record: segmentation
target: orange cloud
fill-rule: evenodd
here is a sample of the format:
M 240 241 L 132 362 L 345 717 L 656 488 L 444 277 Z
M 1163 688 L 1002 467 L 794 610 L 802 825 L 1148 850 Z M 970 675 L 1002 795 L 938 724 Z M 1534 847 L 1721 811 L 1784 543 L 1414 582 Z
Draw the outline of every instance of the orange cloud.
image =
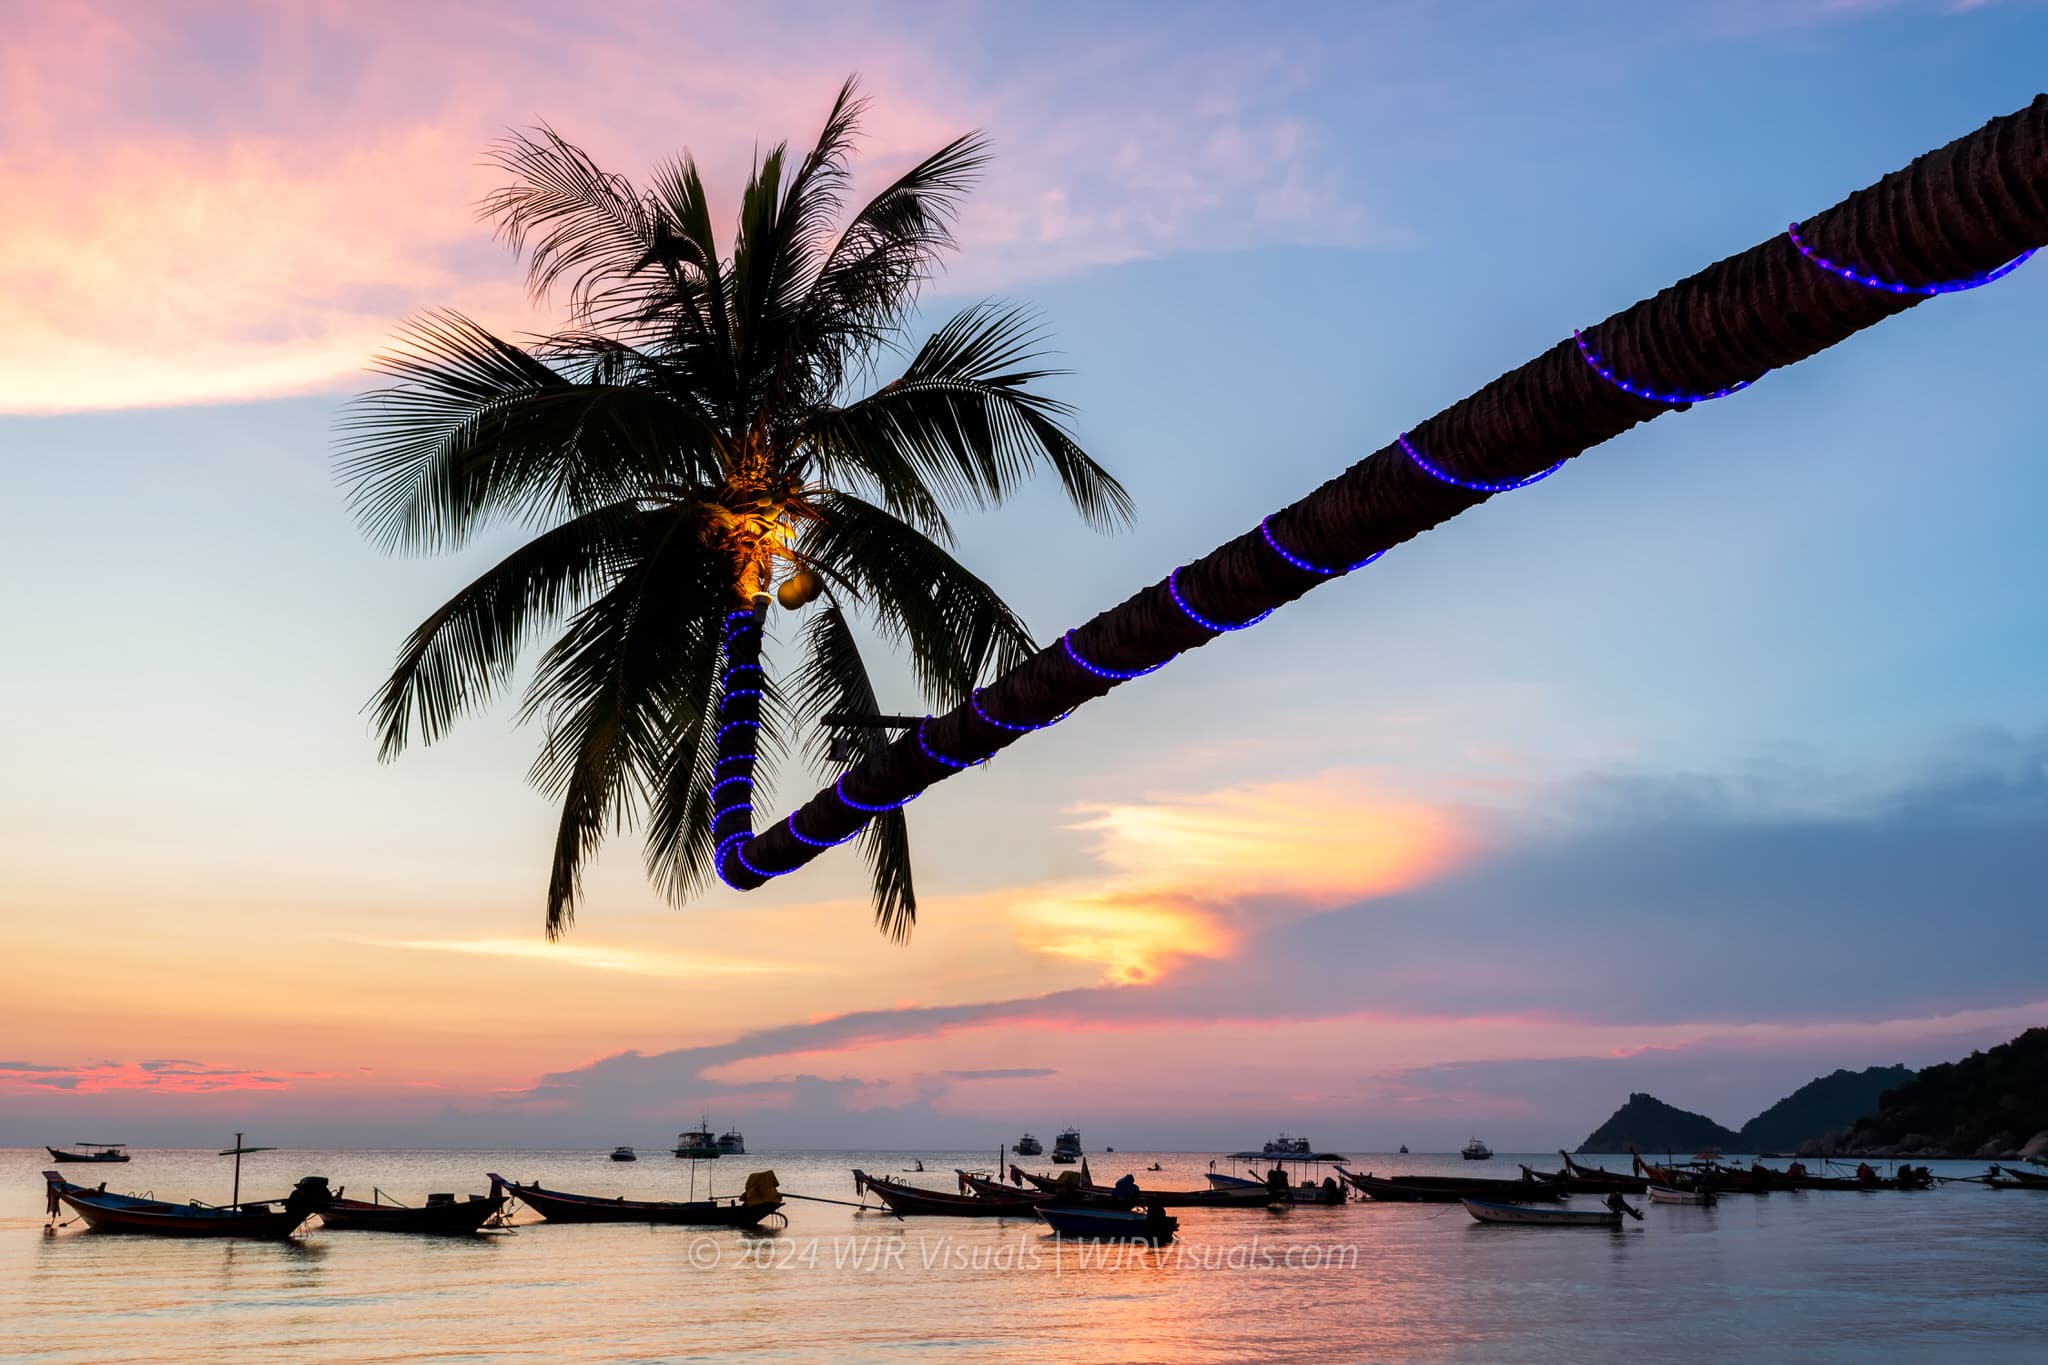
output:
M 1184 957 L 1225 958 L 1235 949 L 1244 921 L 1326 908 L 1411 887 L 1442 873 L 1467 851 L 1471 843 L 1452 809 L 1384 797 L 1359 773 L 1331 773 L 1308 779 L 1246 786 L 1208 793 L 1081 808 L 1075 827 L 1098 836 L 1097 856 L 1113 873 L 1107 885 L 1056 888 L 1016 903 L 1010 915 L 1021 941 L 1038 953 L 1100 965 L 1108 981 L 1138 983 L 1155 979 Z

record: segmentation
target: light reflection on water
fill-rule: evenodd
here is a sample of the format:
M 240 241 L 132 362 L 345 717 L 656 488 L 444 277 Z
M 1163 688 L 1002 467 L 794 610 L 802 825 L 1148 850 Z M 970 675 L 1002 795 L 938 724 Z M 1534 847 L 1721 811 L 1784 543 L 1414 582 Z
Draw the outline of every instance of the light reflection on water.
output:
M 788 1227 L 752 1232 L 522 1222 L 512 1233 L 449 1241 L 314 1229 L 293 1243 L 175 1241 L 42 1230 L 41 1151 L 0 1149 L 0 1361 L 677 1361 L 686 1359 L 1075 1361 L 1402 1360 L 2018 1360 L 2037 1353 L 2048 1317 L 2048 1195 L 1959 1185 L 1924 1193 L 1819 1193 L 1727 1198 L 1715 1209 L 1647 1206 L 1645 1222 L 1620 1230 L 1480 1228 L 1456 1206 L 1357 1204 L 1280 1212 L 1182 1210 L 1182 1243 L 1159 1252 L 1056 1243 L 1033 1220 L 898 1219 L 829 1205 L 790 1203 Z M 375 1184 L 411 1203 L 430 1190 L 482 1192 L 487 1170 L 580 1192 L 666 1198 L 689 1194 L 689 1167 L 658 1152 L 625 1166 L 596 1153 L 283 1152 L 251 1159 L 244 1191 L 280 1195 L 300 1173 L 322 1173 L 361 1196 Z M 726 1159 L 697 1173 L 731 1194 L 751 1169 L 775 1168 L 786 1191 L 852 1200 L 850 1166 L 893 1175 L 912 1161 L 901 1154 L 777 1153 Z M 73 1168 L 73 1179 L 167 1197 L 226 1198 L 229 1165 L 208 1153 L 142 1151 L 129 1167 Z M 1199 1187 L 1207 1157 L 1128 1153 L 1090 1158 L 1098 1180 L 1132 1169 L 1159 1187 Z M 1512 1157 L 1475 1168 L 1449 1158 L 1377 1156 L 1355 1164 L 1374 1170 L 1514 1176 Z M 921 1185 L 950 1189 L 955 1165 L 988 1165 L 984 1154 L 925 1154 Z M 1976 1174 L 1981 1164 L 1936 1164 L 1944 1174 Z

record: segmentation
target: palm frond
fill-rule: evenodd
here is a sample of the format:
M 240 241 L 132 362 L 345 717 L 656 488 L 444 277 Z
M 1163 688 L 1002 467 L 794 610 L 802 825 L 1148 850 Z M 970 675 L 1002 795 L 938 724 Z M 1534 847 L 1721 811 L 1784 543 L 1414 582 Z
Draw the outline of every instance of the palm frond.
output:
M 707 674 L 691 667 L 702 658 L 707 634 L 715 643 L 720 612 L 730 595 L 729 573 L 695 540 L 683 515 L 674 513 L 643 525 L 634 561 L 607 591 L 578 612 L 541 660 L 522 707 L 521 720 L 545 716 L 547 738 L 529 776 L 535 786 L 562 804 L 548 895 L 547 922 L 549 936 L 557 936 L 571 923 L 584 867 L 608 830 L 632 825 L 662 762 L 677 750 L 680 733 L 704 724 L 711 704 Z
M 522 650 L 535 637 L 605 589 L 625 565 L 634 538 L 632 524 L 640 515 L 634 504 L 621 502 L 590 512 L 530 540 L 456 594 L 418 626 L 401 649 L 393 671 L 373 703 L 382 760 L 395 759 L 416 731 L 420 744 L 432 744 L 461 715 L 493 698 L 511 678 Z
M 852 356 L 865 356 L 894 333 L 926 280 L 936 273 L 941 257 L 955 245 L 953 230 L 959 204 L 989 160 L 989 141 L 978 131 L 954 139 L 890 184 L 854 214 L 820 267 L 804 306 L 812 332 L 838 335 Z
M 796 724 L 812 734 L 812 758 L 840 770 L 878 750 L 884 742 L 879 731 L 855 728 L 847 732 L 854 758 L 831 766 L 829 738 L 816 723 L 826 713 L 840 710 L 871 715 L 881 711 L 874 689 L 843 610 L 837 602 L 828 602 L 806 620 L 800 639 L 804 661 L 788 683 L 789 708 Z M 899 942 L 908 938 L 916 920 L 916 900 L 905 813 L 901 809 L 875 814 L 858 840 L 870 870 L 877 927 Z
M 983 506 L 1002 502 L 1038 464 L 1055 471 L 1078 513 L 1093 527 L 1103 530 L 1130 523 L 1134 507 L 1127 491 L 1073 440 L 1065 425 L 1068 405 L 1033 391 L 1031 386 L 1059 371 L 1035 367 L 1041 335 L 1025 310 L 985 303 L 961 311 L 922 346 L 901 376 L 865 399 L 815 417 L 808 433 L 828 470 L 851 465 L 887 488 L 911 481 L 952 502 Z
M 1036 650 L 1026 626 L 993 589 L 917 529 L 879 508 L 847 493 L 819 493 L 813 501 L 819 518 L 798 539 L 796 551 L 803 560 L 820 568 L 849 592 L 888 638 L 908 648 L 920 686 L 936 706 L 958 706 L 982 679 L 1022 661 Z
M 509 134 L 491 149 L 487 158 L 513 176 L 511 183 L 487 195 L 480 205 L 479 216 L 496 221 L 498 234 L 516 251 L 527 250 L 529 287 L 536 300 L 544 297 L 558 280 L 569 277 L 571 309 L 579 316 L 587 314 L 598 299 L 647 267 L 663 236 L 654 216 L 626 178 L 601 169 L 589 155 L 545 125 Z
M 339 477 L 348 488 L 350 506 L 365 534 L 386 549 L 421 553 L 461 546 L 480 528 L 500 518 L 541 525 L 631 496 L 650 480 L 716 476 L 715 432 L 691 403 L 678 398 L 661 361 L 615 343 L 570 337 L 552 339 L 548 358 L 499 338 L 478 324 L 453 312 L 427 315 L 407 325 L 377 367 L 397 382 L 352 399 L 339 422 Z

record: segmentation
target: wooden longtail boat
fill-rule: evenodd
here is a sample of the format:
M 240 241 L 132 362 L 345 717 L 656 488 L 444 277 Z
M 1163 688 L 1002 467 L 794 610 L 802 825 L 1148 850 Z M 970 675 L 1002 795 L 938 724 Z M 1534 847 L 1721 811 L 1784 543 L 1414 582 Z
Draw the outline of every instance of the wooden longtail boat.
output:
M 2048 1190 L 2048 1173 L 2039 1173 L 2022 1171 L 2009 1166 L 1992 1165 L 1989 1169 L 1989 1176 L 1993 1179 L 2001 1179 L 2013 1187 L 2041 1189 Z
M 1467 1198 L 1460 1201 L 1475 1220 L 1490 1224 L 1533 1226 L 1620 1227 L 1625 1211 L 1638 1220 L 1641 1212 L 1625 1208 L 1579 1209 L 1534 1208 L 1518 1205 Z
M 103 1184 L 96 1189 L 72 1184 L 53 1171 L 45 1171 L 49 1213 L 54 1218 L 63 1206 L 69 1206 L 94 1232 L 186 1237 L 228 1237 L 274 1239 L 289 1238 L 310 1215 L 327 1207 L 332 1200 L 325 1177 L 311 1176 L 300 1179 L 288 1197 L 281 1200 L 246 1201 L 226 1206 L 211 1206 L 195 1202 L 181 1204 L 107 1192 Z
M 1219 1185 L 1205 1190 L 1165 1191 L 1140 1188 L 1136 1199 L 1138 1203 L 1158 1203 L 1165 1207 L 1265 1208 L 1274 1201 L 1264 1185 L 1258 1182 L 1242 1181 L 1227 1186 Z M 1081 1185 L 1076 1187 L 1083 1203 L 1108 1202 L 1124 1207 L 1133 1201 L 1121 1195 L 1111 1186 Z M 1022 1179 L 1043 1196 L 1059 1197 L 1061 1192 L 1058 1179 L 1035 1174 L 1013 1167 L 1013 1177 Z M 1024 1192 L 962 1173 L 964 1179 L 980 1192 L 985 1184 L 1012 1197 Z
M 1709 1160 L 1661 1165 L 1645 1161 L 1635 1149 L 1630 1148 L 1638 1171 L 1653 1183 L 1680 1190 L 1708 1190 L 1718 1193 L 1766 1194 L 1774 1187 L 1767 1180 L 1760 1179 L 1750 1172 L 1725 1167 Z
M 1039 1193 L 1026 1200 L 996 1199 L 925 1189 L 870 1175 L 857 1169 L 853 1171 L 857 1191 L 872 1192 L 894 1212 L 901 1215 L 1028 1218 L 1045 1196 Z
M 1710 1190 L 1683 1190 L 1652 1184 L 1647 1187 L 1647 1196 L 1652 1202 L 1670 1204 L 1709 1206 L 1717 1203 L 1717 1196 Z
M 466 1235 L 478 1232 L 506 1204 L 506 1196 L 495 1190 L 489 1195 L 472 1195 L 458 1202 L 452 1194 L 429 1194 L 424 1205 L 415 1207 L 392 1203 L 346 1199 L 337 1194 L 328 1208 L 321 1211 L 323 1226 L 339 1230 L 392 1232 L 434 1235 Z
M 1569 1194 L 1601 1194 L 1610 1193 L 1643 1194 L 1649 1185 L 1647 1178 L 1641 1177 L 1608 1175 L 1590 1176 L 1577 1175 L 1568 1170 L 1555 1172 L 1538 1171 L 1526 1165 L 1522 1165 L 1523 1179 L 1557 1186 Z
M 1614 1172 L 1602 1167 L 1590 1166 L 1576 1162 L 1569 1152 L 1559 1148 L 1559 1154 L 1564 1164 L 1564 1170 L 1575 1178 L 1630 1180 L 1637 1177 L 1625 1172 Z
M 131 1159 L 123 1144 L 88 1143 L 80 1142 L 74 1144 L 75 1151 L 46 1146 L 45 1150 L 53 1161 L 60 1163 L 78 1163 L 101 1164 L 126 1163 Z
M 1036 1214 L 1061 1237 L 1088 1240 L 1141 1241 L 1156 1245 L 1173 1240 L 1177 1233 L 1178 1219 L 1164 1213 L 1163 1207 L 1155 1203 L 1146 1211 L 1040 1206 Z
M 1383 1178 L 1357 1173 L 1339 1166 L 1339 1173 L 1360 1192 L 1375 1200 L 1391 1202 L 1457 1203 L 1467 1199 L 1477 1199 L 1507 1204 L 1561 1202 L 1565 1193 L 1556 1186 L 1522 1180 L 1486 1180 L 1407 1176 Z
M 753 1228 L 783 1206 L 771 1172 L 760 1172 L 749 1178 L 747 1194 L 736 1198 L 689 1201 L 651 1201 L 604 1198 L 546 1190 L 537 1184 L 522 1185 L 491 1172 L 492 1196 L 511 1195 L 531 1207 L 547 1221 L 569 1223 L 640 1223 L 716 1227 Z
M 1021 1188 L 1007 1185 L 991 1177 L 977 1173 L 956 1169 L 962 1195 L 972 1195 L 991 1200 L 1016 1202 L 1031 1205 L 1042 1201 L 1045 1196 L 1036 1185 Z

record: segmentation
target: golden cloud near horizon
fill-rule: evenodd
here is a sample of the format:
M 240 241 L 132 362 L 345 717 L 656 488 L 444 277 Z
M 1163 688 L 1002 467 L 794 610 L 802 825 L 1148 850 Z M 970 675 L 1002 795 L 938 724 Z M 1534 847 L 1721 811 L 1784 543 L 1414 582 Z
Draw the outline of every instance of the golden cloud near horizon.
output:
M 1021 900 L 1009 913 L 1020 944 L 1041 954 L 1098 964 L 1107 981 L 1136 984 L 1157 979 L 1184 957 L 1228 958 L 1251 920 L 1265 923 L 1415 887 L 1454 866 L 1475 843 L 1454 808 L 1386 797 L 1360 772 L 1336 771 L 1298 780 L 1239 786 L 1201 794 L 1154 797 L 1145 801 L 1075 807 L 1074 828 L 1097 836 L 1096 857 L 1114 873 L 1107 883 L 1057 889 Z

